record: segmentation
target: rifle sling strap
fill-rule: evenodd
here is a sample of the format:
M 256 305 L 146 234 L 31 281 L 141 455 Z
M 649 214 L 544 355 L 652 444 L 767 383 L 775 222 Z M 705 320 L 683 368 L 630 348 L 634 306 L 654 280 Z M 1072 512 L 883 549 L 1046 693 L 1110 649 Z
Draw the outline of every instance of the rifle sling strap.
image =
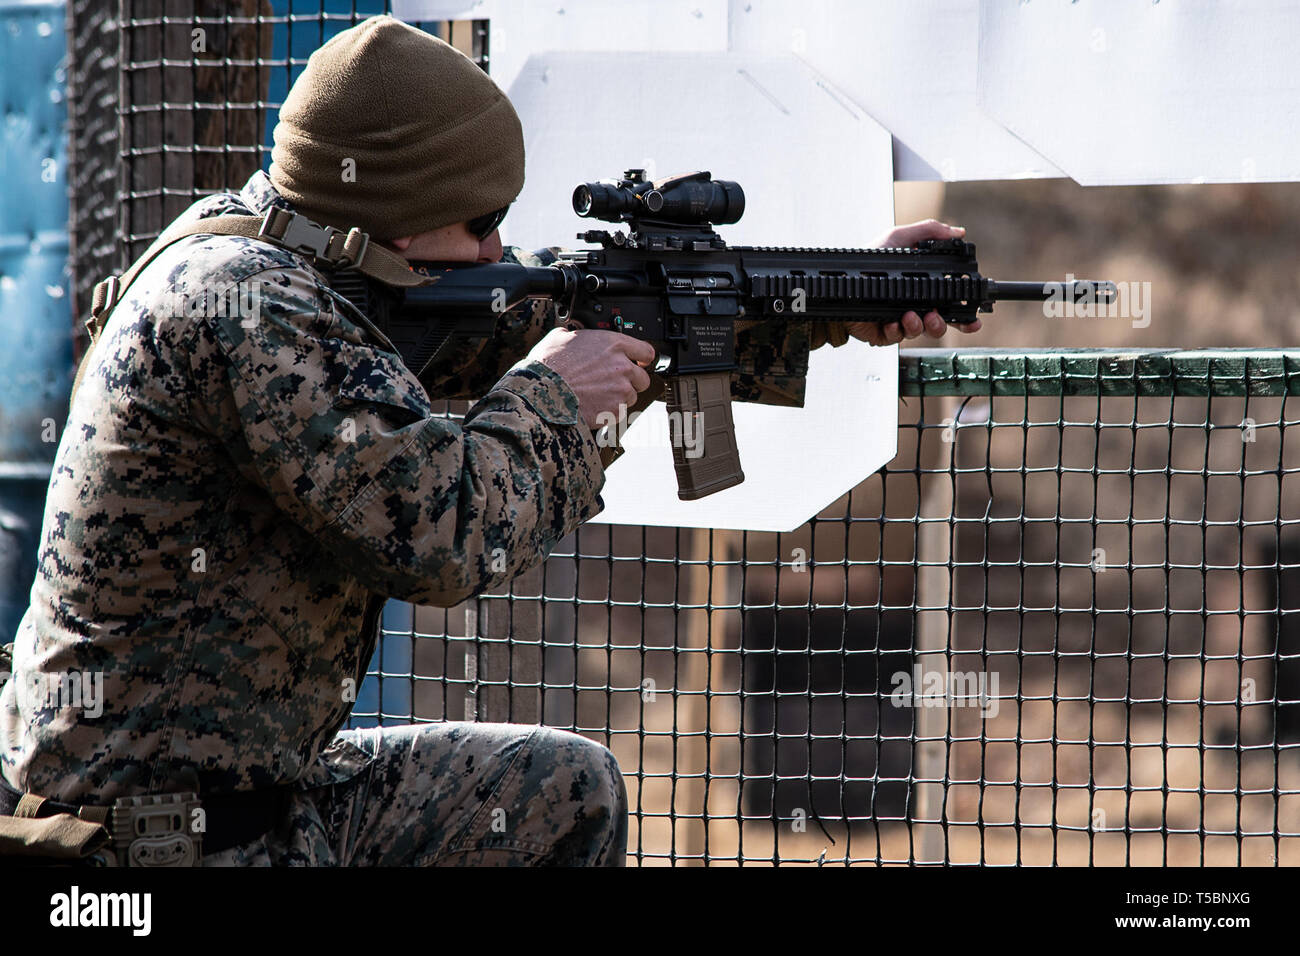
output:
M 264 241 L 313 258 L 329 269 L 355 269 L 388 285 L 406 287 L 430 284 L 436 280 L 413 272 L 403 257 L 369 240 L 368 234 L 354 228 L 344 232 L 333 227 L 323 227 L 302 215 L 277 207 L 271 207 L 264 217 L 235 215 L 219 216 L 171 226 L 162 233 L 122 276 L 111 276 L 97 284 L 93 289 L 90 315 L 85 324 L 91 340 L 73 383 L 74 396 L 89 364 L 89 356 L 112 311 L 141 272 L 167 247 L 183 239 L 198 235 L 231 235 Z

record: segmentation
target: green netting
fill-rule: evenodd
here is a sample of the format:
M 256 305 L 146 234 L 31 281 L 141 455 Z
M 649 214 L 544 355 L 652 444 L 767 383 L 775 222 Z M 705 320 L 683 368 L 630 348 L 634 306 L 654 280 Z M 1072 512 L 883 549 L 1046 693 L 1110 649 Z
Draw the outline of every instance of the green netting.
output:
M 950 350 L 927 349 L 903 350 L 900 365 L 900 395 L 1067 395 L 1150 396 L 1171 395 L 1258 396 L 1294 394 L 1300 387 L 1300 351 L 1236 349 L 1184 351 L 1171 349 L 1124 352 L 1088 349 L 1009 351 L 1004 349 L 973 348 Z

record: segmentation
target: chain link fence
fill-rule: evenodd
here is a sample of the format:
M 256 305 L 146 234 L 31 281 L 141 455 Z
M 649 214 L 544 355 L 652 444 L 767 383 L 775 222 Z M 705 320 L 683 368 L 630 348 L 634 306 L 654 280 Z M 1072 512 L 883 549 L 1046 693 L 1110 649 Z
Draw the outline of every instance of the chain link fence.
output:
M 633 806 L 632 856 L 641 863 L 786 863 L 1149 865 L 1280 865 L 1300 861 L 1300 541 L 1294 403 L 1300 352 L 1013 353 L 904 351 L 898 455 L 888 466 L 798 531 L 781 534 L 587 526 L 566 539 L 544 566 L 502 591 L 445 612 L 389 604 L 377 685 L 354 713 L 360 722 L 474 719 L 539 721 L 589 735 L 611 747 L 626 772 Z
M 68 9 L 70 162 L 73 299 L 77 316 L 88 314 L 92 286 L 106 275 L 122 272 L 175 217 L 202 195 L 241 187 L 254 170 L 269 167 L 271 136 L 280 105 L 311 53 L 334 35 L 372 15 L 388 12 L 388 4 L 374 0 L 115 0 L 111 3 L 70 0 Z M 437 21 L 412 24 L 452 43 L 488 69 L 487 21 Z
M 638 864 L 911 864 L 1280 865 L 1300 863 L 1300 566 L 1295 439 L 1287 444 L 1300 352 L 1024 353 L 904 350 L 898 455 L 886 468 L 790 535 L 588 525 L 567 538 L 544 564 L 497 592 L 448 610 L 388 604 L 378 651 L 353 712 L 353 726 L 447 719 L 533 721 L 580 732 L 611 747 L 625 771 L 632 804 L 630 859 Z M 70 5 L 75 304 L 82 316 L 94 281 L 121 268 L 195 197 L 240 184 L 268 158 L 269 131 L 287 88 L 315 47 L 383 4 L 119 0 L 115 15 L 78 0 Z M 488 64 L 486 23 L 422 24 Z

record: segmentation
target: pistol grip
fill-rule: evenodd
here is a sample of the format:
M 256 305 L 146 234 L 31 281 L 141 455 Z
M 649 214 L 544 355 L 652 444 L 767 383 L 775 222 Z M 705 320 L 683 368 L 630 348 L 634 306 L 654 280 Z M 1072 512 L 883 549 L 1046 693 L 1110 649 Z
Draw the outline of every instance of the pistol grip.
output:
M 737 448 L 731 407 L 730 372 L 718 372 L 676 376 L 668 381 L 665 398 L 669 413 L 672 451 L 678 484 L 678 496 L 683 500 L 695 500 L 741 483 L 744 479 Z M 687 448 L 684 437 L 692 434 L 696 440 L 696 448 Z

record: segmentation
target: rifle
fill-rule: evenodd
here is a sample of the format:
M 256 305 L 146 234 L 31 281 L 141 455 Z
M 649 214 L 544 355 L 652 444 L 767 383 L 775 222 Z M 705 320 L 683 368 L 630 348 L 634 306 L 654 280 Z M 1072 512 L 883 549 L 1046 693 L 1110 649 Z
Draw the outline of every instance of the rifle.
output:
M 1113 283 L 1078 280 L 1062 283 L 994 281 L 979 274 L 974 245 L 959 239 L 922 241 L 910 249 L 728 247 L 712 227 L 738 222 L 745 210 L 744 192 L 736 182 L 712 180 L 709 172 L 695 172 L 650 183 L 642 170 L 632 169 L 620 179 L 578 185 L 572 197 L 577 215 L 627 225 L 627 233 L 591 229 L 578 237 L 600 248 L 568 253 L 551 266 L 416 264 L 438 279 L 431 285 L 392 290 L 378 320 L 410 369 L 419 374 L 455 340 L 490 338 L 500 314 L 532 298 L 550 298 L 569 326 L 617 331 L 652 343 L 659 353 L 653 371 L 663 376 L 670 418 L 691 415 L 703 444 L 688 451 L 679 440 L 672 443 L 680 499 L 695 500 L 743 482 L 731 409 L 730 377 L 735 368 L 735 322 L 740 319 L 892 322 L 911 309 L 922 315 L 936 308 L 950 324 L 969 324 L 999 300 L 1109 301 L 1116 293 Z

